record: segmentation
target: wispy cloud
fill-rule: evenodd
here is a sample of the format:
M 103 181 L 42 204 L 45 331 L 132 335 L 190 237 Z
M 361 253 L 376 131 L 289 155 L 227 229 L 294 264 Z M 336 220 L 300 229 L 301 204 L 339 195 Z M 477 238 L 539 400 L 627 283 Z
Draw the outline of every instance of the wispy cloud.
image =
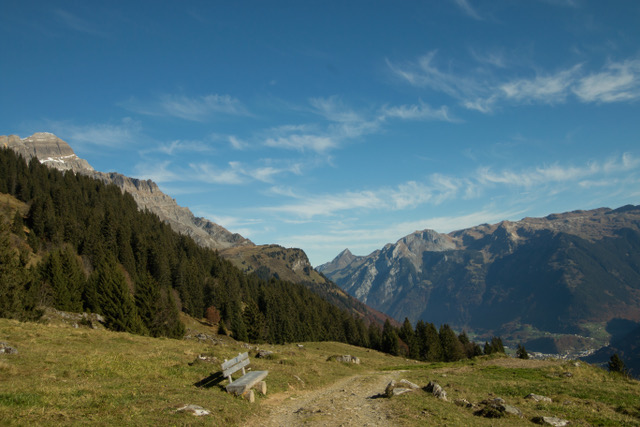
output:
M 47 121 L 46 126 L 63 139 L 71 143 L 76 147 L 85 146 L 98 146 L 115 148 L 137 143 L 141 136 L 141 127 L 140 123 L 130 118 L 124 118 L 120 122 L 110 123 L 99 123 L 80 125 L 68 122 L 60 121 Z
M 94 36 L 103 37 L 108 37 L 107 33 L 99 29 L 98 23 L 91 22 L 72 13 L 65 10 L 58 9 L 53 11 L 55 20 L 64 26 L 74 31 L 75 31 Z
M 395 118 L 403 120 L 432 120 L 453 122 L 454 121 L 458 121 L 450 115 L 449 109 L 445 106 L 435 109 L 421 101 L 419 104 L 394 106 L 386 106 L 381 109 L 382 118 Z
M 285 192 L 280 189 L 273 189 L 281 195 L 288 195 L 294 201 L 277 206 L 262 208 L 266 211 L 280 213 L 304 219 L 319 217 L 330 217 L 346 211 L 397 210 L 412 209 L 426 204 L 436 206 L 449 201 L 470 199 L 481 197 L 496 186 L 518 188 L 535 191 L 542 197 L 551 191 L 557 193 L 581 186 L 594 180 L 608 181 L 610 187 L 616 184 L 616 175 L 640 168 L 640 158 L 628 153 L 602 162 L 594 161 L 581 166 L 555 164 L 527 170 L 514 171 L 507 169 L 495 172 L 488 168 L 481 168 L 466 177 L 457 177 L 440 174 L 432 174 L 424 182 L 410 181 L 394 187 L 385 187 L 373 190 L 351 191 L 335 194 L 299 194 L 290 189 Z
M 579 64 L 567 70 L 563 70 L 554 74 L 537 76 L 532 79 L 520 79 L 511 81 L 500 85 L 499 89 L 502 91 L 504 98 L 521 102 L 528 102 L 555 103 L 564 102 L 569 94 L 569 88 L 577 82 L 576 78 L 580 71 L 581 65 Z
M 456 6 L 460 9 L 468 16 L 476 20 L 481 20 L 483 19 L 478 13 L 471 5 L 469 1 L 470 0 L 452 0 Z
M 308 151 L 312 151 L 320 153 L 324 153 L 339 146 L 338 142 L 335 137 L 327 135 L 301 134 L 292 133 L 287 135 L 271 138 L 267 138 L 264 143 L 267 147 L 295 150 L 303 152 Z
M 446 105 L 436 109 L 421 101 L 417 104 L 411 105 L 390 106 L 386 105 L 376 110 L 372 107 L 371 111 L 358 112 L 350 108 L 338 97 L 334 96 L 326 98 L 313 98 L 309 100 L 312 113 L 323 118 L 320 122 L 281 126 L 272 128 L 264 132 L 264 145 L 268 147 L 325 154 L 332 150 L 340 148 L 349 141 L 379 132 L 387 122 L 394 119 L 405 120 L 420 120 L 457 121 L 450 113 Z
M 437 51 L 432 51 L 420 57 L 414 62 L 403 64 L 396 64 L 387 59 L 387 65 L 395 76 L 415 87 L 425 88 L 444 93 L 455 99 L 466 108 L 488 113 L 505 104 L 529 104 L 533 103 L 550 104 L 565 103 L 571 96 L 581 102 L 588 103 L 598 102 L 606 103 L 640 100 L 640 59 L 629 59 L 619 62 L 609 62 L 599 71 L 587 72 L 585 64 L 576 64 L 568 68 L 552 72 L 536 72 L 534 77 L 502 78 L 490 73 L 481 74 L 482 78 L 451 69 L 445 71 L 435 64 Z
M 168 155 L 172 155 L 176 153 L 191 152 L 204 152 L 211 151 L 211 147 L 203 141 L 195 140 L 175 140 L 168 143 L 160 144 L 156 150 Z
M 610 63 L 600 72 L 591 74 L 580 79 L 572 91 L 584 102 L 618 102 L 623 101 L 636 100 L 640 98 L 640 60 L 635 59 L 616 63 Z
M 186 167 L 169 161 L 162 161 L 152 160 L 138 163 L 135 168 L 137 176 L 151 179 L 158 183 L 177 182 L 183 182 L 228 185 L 238 185 L 258 181 L 272 184 L 276 176 L 287 174 L 300 175 L 302 168 L 301 163 L 291 162 L 285 162 L 281 165 L 276 164 L 268 159 L 256 164 L 248 164 L 237 161 L 230 161 L 224 166 L 219 166 L 210 162 L 191 162 Z
M 250 114 L 246 107 L 236 98 L 229 95 L 212 94 L 200 96 L 191 97 L 184 95 L 164 94 L 154 101 L 140 101 L 135 98 L 131 98 L 125 102 L 120 103 L 123 107 L 140 114 L 148 115 L 167 116 L 175 117 L 191 121 L 201 122 L 212 119 L 220 115 L 232 115 L 249 116 Z

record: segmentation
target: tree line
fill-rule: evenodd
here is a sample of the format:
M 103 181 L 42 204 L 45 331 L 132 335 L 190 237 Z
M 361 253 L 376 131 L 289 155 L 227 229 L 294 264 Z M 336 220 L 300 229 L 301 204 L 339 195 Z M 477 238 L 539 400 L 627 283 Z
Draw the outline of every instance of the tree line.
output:
M 302 285 L 242 272 L 215 251 L 198 246 L 190 237 L 178 234 L 149 211 L 140 211 L 132 196 L 117 187 L 83 175 L 48 168 L 35 159 L 27 163 L 10 149 L 0 149 L 0 193 L 8 194 L 28 205 L 26 216 L 17 210 L 0 221 L 0 317 L 35 319 L 40 315 L 39 307 L 48 306 L 64 311 L 79 312 L 86 311 L 102 314 L 109 329 L 153 336 L 181 338 L 185 331 L 179 316 L 180 310 L 194 318 L 214 317 L 224 331 L 242 341 L 280 343 L 300 341 L 339 341 L 427 361 L 451 361 L 494 351 L 488 342 L 482 350 L 463 333 L 457 336 L 448 325 L 442 325 L 439 331 L 431 324 L 419 321 L 414 330 L 407 319 L 400 329 L 387 321 L 383 327 L 337 307 Z

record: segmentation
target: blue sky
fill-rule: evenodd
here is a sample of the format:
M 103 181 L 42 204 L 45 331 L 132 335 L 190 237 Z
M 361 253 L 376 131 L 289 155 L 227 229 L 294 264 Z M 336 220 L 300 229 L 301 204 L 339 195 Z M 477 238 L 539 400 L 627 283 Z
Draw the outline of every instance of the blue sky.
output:
M 640 1 L 535 0 L 523 1 L 257 1 L 211 2 L 6 0 L 0 7 L 0 133 L 25 137 L 40 130 L 56 133 L 97 169 L 153 180 L 181 205 L 260 244 L 273 243 L 304 249 L 314 265 L 329 261 L 345 247 L 362 256 L 419 229 L 430 228 L 443 233 L 475 225 L 572 210 L 640 203 Z

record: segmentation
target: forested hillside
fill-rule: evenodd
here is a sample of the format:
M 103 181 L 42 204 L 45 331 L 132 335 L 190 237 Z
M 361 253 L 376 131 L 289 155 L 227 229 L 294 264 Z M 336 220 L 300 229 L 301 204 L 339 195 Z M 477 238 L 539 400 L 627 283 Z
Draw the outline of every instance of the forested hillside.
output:
M 202 318 L 207 311 L 220 316 L 221 324 L 240 340 L 274 342 L 335 340 L 362 345 L 368 344 L 368 332 L 364 321 L 334 306 L 302 286 L 275 279 L 265 280 L 255 275 L 245 275 L 214 251 L 200 247 L 191 238 L 177 234 L 153 214 L 139 211 L 133 198 L 116 187 L 70 171 L 63 172 L 41 165 L 36 158 L 27 163 L 12 151 L 4 149 L 0 151 L 0 192 L 10 196 L 3 209 L 0 249 L 0 316 L 26 319 L 39 317 L 38 307 L 49 306 L 68 311 L 90 311 L 104 315 L 108 328 L 156 336 L 181 337 L 184 329 L 178 318 L 179 309 L 196 318 Z

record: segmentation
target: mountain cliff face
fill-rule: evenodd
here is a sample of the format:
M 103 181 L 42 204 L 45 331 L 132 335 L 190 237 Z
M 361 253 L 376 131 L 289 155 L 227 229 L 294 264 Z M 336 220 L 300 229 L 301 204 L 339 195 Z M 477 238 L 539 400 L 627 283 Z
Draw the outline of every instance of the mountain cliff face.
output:
M 616 318 L 640 321 L 640 206 L 627 206 L 614 210 L 605 208 L 550 215 L 544 218 L 526 218 L 517 222 L 506 221 L 492 225 L 486 224 L 444 235 L 428 230 L 416 232 L 367 256 L 355 256 L 346 251 L 318 269 L 348 292 L 367 304 L 398 319 L 408 318 L 414 322 L 420 319 L 436 323 L 447 323 L 458 328 L 479 333 L 494 333 L 526 339 L 533 335 L 521 334 L 523 330 L 560 334 L 578 334 L 587 337 L 595 336 L 594 325 L 601 327 Z

